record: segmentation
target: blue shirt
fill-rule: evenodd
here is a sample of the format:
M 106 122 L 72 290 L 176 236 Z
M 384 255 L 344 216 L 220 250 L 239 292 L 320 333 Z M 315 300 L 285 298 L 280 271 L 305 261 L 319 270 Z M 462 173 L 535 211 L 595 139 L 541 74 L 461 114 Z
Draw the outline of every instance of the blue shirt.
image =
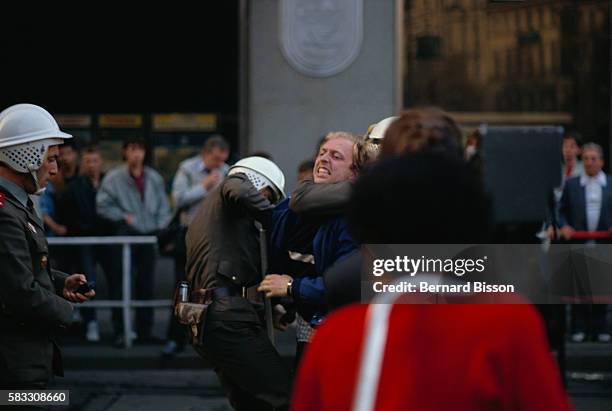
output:
M 298 313 L 305 319 L 316 325 L 325 312 L 325 288 L 322 275 L 332 265 L 352 254 L 358 249 L 358 245 L 349 234 L 346 219 L 342 216 L 335 216 L 317 219 L 303 218 L 289 209 L 288 204 L 289 200 L 285 200 L 274 209 L 271 236 L 271 262 L 270 266 L 274 271 L 286 273 L 293 277 L 292 296 L 297 306 Z

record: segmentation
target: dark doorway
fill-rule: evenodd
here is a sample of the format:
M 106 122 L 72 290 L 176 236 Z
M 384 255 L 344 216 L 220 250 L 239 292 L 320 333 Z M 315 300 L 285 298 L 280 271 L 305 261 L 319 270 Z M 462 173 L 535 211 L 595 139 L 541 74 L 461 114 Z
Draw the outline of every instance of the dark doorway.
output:
M 152 119 L 156 113 L 208 113 L 216 116 L 215 128 L 198 134 L 201 140 L 214 133 L 222 134 L 230 141 L 235 152 L 238 141 L 238 0 L 208 2 L 193 8 L 165 5 L 152 15 L 145 9 L 133 15 L 123 14 L 122 10 L 88 11 L 87 17 L 66 18 L 63 22 L 53 18 L 53 24 L 33 25 L 27 28 L 19 21 L 3 26 L 4 42 L 0 60 L 4 77 L 0 94 L 0 110 L 12 104 L 27 102 L 41 105 L 54 114 L 82 114 L 90 116 L 91 120 L 84 130 L 74 130 L 76 135 L 89 139 L 105 139 L 110 134 L 99 127 L 98 116 L 105 114 L 135 114 L 143 117 L 142 128 L 133 131 L 146 137 L 150 147 L 163 141 L 153 138 Z M 175 131 L 179 137 L 186 135 L 179 128 Z

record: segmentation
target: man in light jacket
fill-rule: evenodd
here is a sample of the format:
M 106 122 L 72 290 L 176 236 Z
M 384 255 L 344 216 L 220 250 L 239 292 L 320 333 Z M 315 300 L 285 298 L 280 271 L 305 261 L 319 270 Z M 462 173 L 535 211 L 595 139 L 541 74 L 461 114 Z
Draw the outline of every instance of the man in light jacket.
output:
M 96 202 L 98 213 L 101 217 L 114 223 L 117 235 L 151 235 L 167 225 L 171 217 L 163 180 L 158 172 L 144 165 L 145 152 L 144 139 L 127 139 L 123 146 L 123 155 L 126 163 L 111 170 L 105 176 L 97 193 Z M 156 256 L 155 245 L 147 245 L 132 246 L 133 264 L 137 270 L 135 298 L 139 300 L 150 299 L 153 295 L 153 275 L 155 270 Z M 142 308 L 137 311 L 136 320 L 137 341 L 145 343 L 154 340 L 151 335 L 153 312 L 151 308 Z M 109 284 L 113 298 L 121 298 L 121 272 L 109 273 Z M 116 345 L 122 345 L 122 317 L 119 308 L 112 311 L 116 336 Z M 121 250 L 117 249 L 119 259 Z

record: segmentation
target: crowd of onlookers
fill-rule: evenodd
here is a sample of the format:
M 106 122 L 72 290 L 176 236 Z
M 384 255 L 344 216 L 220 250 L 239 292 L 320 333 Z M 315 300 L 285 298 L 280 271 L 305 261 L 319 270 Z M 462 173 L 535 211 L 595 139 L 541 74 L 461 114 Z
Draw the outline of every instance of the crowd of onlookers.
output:
M 76 143 L 68 143 L 60 147 L 60 172 L 53 178 L 39 202 L 39 209 L 49 236 L 83 236 L 138 235 L 154 234 L 167 225 L 171 217 L 171 211 L 162 177 L 158 172 L 144 164 L 145 154 L 144 139 L 129 139 L 124 142 L 122 152 L 124 164 L 103 173 L 103 160 L 100 152 L 94 144 L 77 149 Z M 55 264 L 58 268 L 71 272 L 82 272 L 91 281 L 95 281 L 98 264 L 102 267 L 108 286 L 110 298 L 120 299 L 122 290 L 122 256 L 120 246 L 82 245 L 74 253 L 74 248 L 69 246 L 59 246 L 54 249 Z M 132 246 L 133 267 L 136 271 L 135 297 L 139 299 L 149 299 L 153 296 L 154 284 L 153 278 L 157 253 L 155 246 L 150 244 Z M 136 318 L 136 331 L 138 340 L 145 342 L 154 340 L 151 330 L 153 323 L 153 308 L 137 309 Z M 95 310 L 85 307 L 80 312 L 86 327 L 86 337 L 88 341 L 99 341 L 100 337 Z M 122 315 L 116 308 L 112 315 L 117 344 L 122 344 Z

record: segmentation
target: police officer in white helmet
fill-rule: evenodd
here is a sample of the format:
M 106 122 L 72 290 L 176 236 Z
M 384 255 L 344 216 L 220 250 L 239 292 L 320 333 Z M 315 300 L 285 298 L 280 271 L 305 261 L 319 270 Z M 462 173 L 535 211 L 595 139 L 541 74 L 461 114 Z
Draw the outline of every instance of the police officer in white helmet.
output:
M 58 332 L 71 323 L 73 307 L 70 302 L 83 302 L 96 295 L 93 290 L 87 292 L 79 289 L 86 281 L 85 275 L 79 274 L 69 275 L 51 268 L 48 247 L 44 234 L 43 223 L 35 213 L 29 195 L 42 193 L 50 177 L 57 173 L 58 146 L 72 136 L 61 131 L 53 117 L 41 107 L 29 104 L 19 104 L 9 107 L 0 113 L 0 380 L 0 389 L 44 389 L 52 375 L 62 375 L 61 357 L 55 338 Z
M 247 289 L 257 285 L 262 280 L 259 234 L 255 222 L 261 223 L 266 229 L 269 225 L 274 205 L 284 197 L 285 178 L 281 170 L 271 161 L 262 157 L 247 157 L 231 167 L 223 183 L 207 196 L 189 226 L 186 237 L 187 253 L 186 274 L 191 287 L 191 302 L 209 304 L 207 311 L 192 334 L 192 342 L 197 352 L 213 364 L 232 406 L 237 410 L 279 410 L 288 409 L 291 386 L 289 371 L 269 339 L 262 321 L 261 311 L 249 296 Z

